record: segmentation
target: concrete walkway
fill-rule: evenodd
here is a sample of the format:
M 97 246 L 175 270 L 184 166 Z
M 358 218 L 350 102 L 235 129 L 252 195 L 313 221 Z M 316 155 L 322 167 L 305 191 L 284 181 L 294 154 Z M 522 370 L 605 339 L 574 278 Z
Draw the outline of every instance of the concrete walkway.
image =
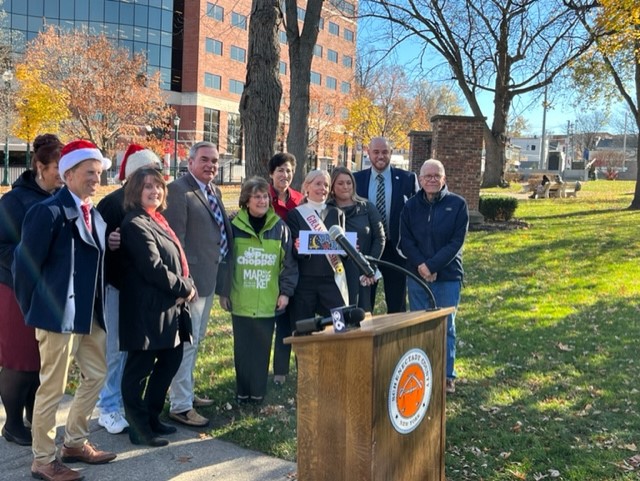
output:
M 91 442 L 101 449 L 116 452 L 118 457 L 107 465 L 92 466 L 81 463 L 68 464 L 71 468 L 80 470 L 87 481 L 206 481 L 283 481 L 296 479 L 296 464 L 238 447 L 230 443 L 211 438 L 198 431 L 170 422 L 178 428 L 178 433 L 166 437 L 172 442 L 167 447 L 149 448 L 131 445 L 126 434 L 111 435 L 98 425 L 96 411 L 91 422 Z M 30 469 L 32 458 L 31 448 L 19 446 L 0 437 L 0 480 L 32 480 Z M 66 395 L 57 417 L 57 445 L 61 446 L 64 429 L 64 422 L 72 398 Z M 0 409 L 0 425 L 4 425 L 5 417 L 4 409 Z

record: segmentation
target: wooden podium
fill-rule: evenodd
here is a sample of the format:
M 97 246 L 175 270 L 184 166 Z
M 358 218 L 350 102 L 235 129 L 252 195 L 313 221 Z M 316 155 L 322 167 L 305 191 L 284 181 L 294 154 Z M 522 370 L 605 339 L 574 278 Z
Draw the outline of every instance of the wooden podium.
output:
M 446 308 L 433 311 L 408 312 L 373 317 L 362 322 L 361 328 L 338 334 L 330 328 L 312 335 L 286 338 L 284 342 L 292 345 L 297 357 L 298 368 L 297 415 L 297 452 L 298 480 L 307 481 L 444 481 L 445 423 L 445 393 L 446 317 L 454 308 Z

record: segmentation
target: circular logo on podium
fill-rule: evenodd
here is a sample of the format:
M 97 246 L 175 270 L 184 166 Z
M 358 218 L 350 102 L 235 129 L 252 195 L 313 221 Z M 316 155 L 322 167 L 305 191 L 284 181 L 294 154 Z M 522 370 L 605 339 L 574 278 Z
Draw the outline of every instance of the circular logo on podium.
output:
M 402 434 L 407 434 L 415 430 L 424 418 L 430 402 L 433 380 L 431 363 L 425 352 L 417 347 L 406 352 L 398 362 L 392 375 L 389 387 L 388 404 L 388 409 L 390 420 L 395 430 Z

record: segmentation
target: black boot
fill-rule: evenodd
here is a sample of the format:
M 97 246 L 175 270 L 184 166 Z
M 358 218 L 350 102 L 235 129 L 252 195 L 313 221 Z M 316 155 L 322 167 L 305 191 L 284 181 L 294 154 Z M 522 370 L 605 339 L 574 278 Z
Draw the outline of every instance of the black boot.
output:
M 23 418 L 26 408 L 27 414 L 33 413 L 33 394 L 39 384 L 38 372 L 32 371 L 19 371 L 6 368 L 0 369 L 0 393 L 6 414 L 6 422 L 2 430 L 2 434 L 7 441 L 26 446 L 31 445 L 32 441 L 31 432 L 24 424 Z

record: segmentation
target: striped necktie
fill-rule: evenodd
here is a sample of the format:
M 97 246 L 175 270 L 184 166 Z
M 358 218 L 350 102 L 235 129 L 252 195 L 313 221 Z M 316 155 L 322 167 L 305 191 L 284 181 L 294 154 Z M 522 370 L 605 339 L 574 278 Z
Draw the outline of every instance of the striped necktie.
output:
M 380 213 L 385 230 L 387 229 L 386 206 L 385 185 L 384 181 L 384 177 L 380 172 L 376 177 L 377 182 L 376 195 L 376 201 L 375 205 Z
M 226 231 L 225 227 L 224 218 L 216 197 L 213 193 L 210 186 L 208 184 L 205 189 L 206 191 L 208 201 L 213 213 L 214 218 L 216 222 L 219 227 L 220 233 L 220 255 L 223 259 L 225 257 L 228 251 L 228 240 Z

